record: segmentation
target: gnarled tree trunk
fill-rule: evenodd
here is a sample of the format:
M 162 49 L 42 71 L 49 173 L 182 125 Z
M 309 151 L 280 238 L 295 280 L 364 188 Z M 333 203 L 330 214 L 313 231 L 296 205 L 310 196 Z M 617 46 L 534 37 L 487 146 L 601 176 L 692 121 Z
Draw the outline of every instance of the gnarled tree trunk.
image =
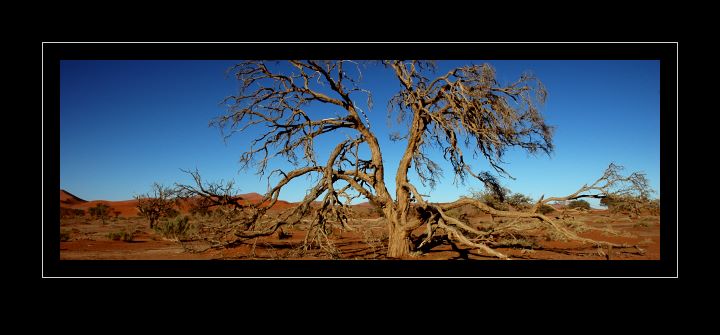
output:
M 402 258 L 410 255 L 411 247 L 410 233 L 405 230 L 403 226 L 390 224 L 389 227 L 389 234 L 388 251 L 387 256 L 391 258 Z
M 391 211 L 383 211 L 387 220 L 388 234 L 388 249 L 387 256 L 391 258 L 401 258 L 409 256 L 410 254 L 412 242 L 410 239 L 410 232 L 405 228 L 407 227 L 399 211 L 389 210 Z

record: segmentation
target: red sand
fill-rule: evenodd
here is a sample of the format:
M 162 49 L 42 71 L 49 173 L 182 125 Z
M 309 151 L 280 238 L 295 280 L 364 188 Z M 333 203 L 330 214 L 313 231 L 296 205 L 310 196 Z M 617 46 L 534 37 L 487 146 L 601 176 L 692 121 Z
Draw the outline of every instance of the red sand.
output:
M 283 231 L 292 234 L 290 238 L 280 240 L 276 234 L 245 243 L 229 249 L 214 249 L 193 253 L 187 252 L 179 242 L 165 240 L 159 234 L 148 227 L 148 223 L 143 218 L 127 218 L 137 216 L 137 200 L 115 201 L 102 200 L 86 201 L 61 189 L 61 207 L 87 210 L 101 202 L 120 212 L 120 219 L 112 219 L 105 223 L 86 217 L 63 219 L 60 227 L 63 232 L 71 234 L 69 240 L 61 243 L 61 259 L 279 259 L 327 259 L 319 250 L 300 257 L 290 252 L 303 242 L 306 232 L 299 229 L 287 227 Z M 614 215 L 603 209 L 571 213 L 578 220 L 595 229 L 579 233 L 579 235 L 597 240 L 641 246 L 646 252 L 640 255 L 634 248 L 613 249 L 611 260 L 650 259 L 660 259 L 660 221 L 658 216 L 648 216 L 631 219 L 624 215 Z M 362 227 L 364 231 L 342 232 L 333 235 L 333 239 L 342 253 L 342 259 L 383 259 L 386 249 L 363 234 L 372 231 L 376 235 L 385 229 L 383 222 L 376 219 L 379 215 L 369 203 L 354 205 L 355 213 L 354 226 Z M 550 260 L 573 259 L 599 260 L 607 258 L 605 251 L 589 245 L 582 245 L 576 242 L 549 241 L 530 234 L 529 239 L 536 239 L 538 244 L 530 250 L 525 249 L 500 247 L 496 249 L 515 259 L 541 259 Z M 476 250 L 454 246 L 446 243 L 435 247 L 422 256 L 407 258 L 418 260 L 443 260 L 462 259 L 497 260 Z M 134 242 L 109 241 L 107 234 L 125 229 L 136 230 L 137 234 Z M 475 224 L 492 223 L 492 218 L 482 212 L 467 218 Z M 287 208 L 298 204 L 279 200 L 272 210 Z M 250 202 L 258 203 L 263 197 L 256 193 L 242 195 Z M 606 229 L 611 229 L 621 235 L 605 233 Z M 186 213 L 188 206 L 181 203 L 181 210 Z M 425 227 L 419 227 L 415 235 L 421 234 Z
M 66 205 L 77 204 L 86 202 L 86 201 L 62 189 L 60 189 L 60 201 L 61 205 L 65 204 Z

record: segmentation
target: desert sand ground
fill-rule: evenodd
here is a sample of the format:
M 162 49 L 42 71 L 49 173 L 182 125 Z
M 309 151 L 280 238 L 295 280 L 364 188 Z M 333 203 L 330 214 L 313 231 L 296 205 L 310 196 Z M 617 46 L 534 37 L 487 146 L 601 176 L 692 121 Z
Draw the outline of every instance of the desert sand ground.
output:
M 320 249 L 303 250 L 302 246 L 306 231 L 302 224 L 284 228 L 285 236 L 273 235 L 249 240 L 230 248 L 211 248 L 211 243 L 202 239 L 201 232 L 211 226 L 218 226 L 218 218 L 190 214 L 190 221 L 194 232 L 180 240 L 166 237 L 149 226 L 147 220 L 137 216 L 133 201 L 111 202 L 77 200 L 61 191 L 61 207 L 86 209 L 98 203 L 104 203 L 112 207 L 112 212 L 120 212 L 103 221 L 86 216 L 61 217 L 59 228 L 61 235 L 60 260 L 171 260 L 220 259 L 343 259 L 347 260 L 386 259 L 387 237 L 383 219 L 368 205 L 355 206 L 356 215 L 351 222 L 354 231 L 334 230 L 330 239 L 339 252 L 334 257 Z M 594 239 L 641 246 L 642 252 L 634 248 L 612 249 L 608 255 L 608 250 L 578 243 L 558 240 L 541 231 L 530 230 L 520 235 L 507 236 L 502 239 L 503 245 L 495 248 L 514 259 L 567 260 L 660 260 L 660 217 L 649 215 L 630 217 L 625 214 L 613 214 L 606 210 L 575 211 L 571 210 L 559 210 L 549 215 L 559 218 L 571 229 L 581 236 Z M 476 250 L 446 242 L 438 242 L 430 250 L 406 259 L 421 260 L 492 260 L 496 259 Z M 505 220 L 470 211 L 465 213 L 463 219 L 477 227 L 499 226 L 509 222 Z M 131 232 L 133 236 L 131 241 L 113 240 L 108 234 L 122 231 Z M 422 235 L 425 228 L 421 227 L 412 233 L 416 237 Z M 286 208 L 292 204 L 284 202 L 278 208 Z

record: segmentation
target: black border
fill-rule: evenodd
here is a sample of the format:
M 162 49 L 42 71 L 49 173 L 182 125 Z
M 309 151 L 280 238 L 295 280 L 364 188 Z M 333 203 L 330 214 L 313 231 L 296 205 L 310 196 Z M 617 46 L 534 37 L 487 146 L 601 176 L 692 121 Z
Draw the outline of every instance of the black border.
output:
M 665 59 L 676 58 L 676 45 L 671 43 L 629 43 L 619 42 L 597 43 L 449 43 L 366 43 L 362 42 L 354 43 L 347 42 L 335 43 L 201 43 L 179 43 L 175 42 L 161 43 L 146 42 L 90 43 L 50 43 L 42 44 L 45 58 L 55 60 L 65 59 L 86 60 L 110 60 L 129 59 L 162 60 L 172 59 L 191 60 L 277 59 L 300 58 L 311 58 L 340 59 L 344 57 L 355 59 L 378 59 L 401 58 L 436 59 L 462 59 L 495 60 L 502 59 L 515 60 L 538 59 L 561 60 L 589 60 L 612 59 L 620 60 L 643 59 Z
M 43 81 L 43 251 L 43 277 L 677 277 L 677 271 L 677 198 L 677 43 L 459 43 L 359 43 L 321 44 L 235 43 L 44 43 L 42 47 Z M 661 185 L 662 192 L 661 261 L 487 261 L 483 262 L 419 261 L 129 261 L 59 261 L 59 248 L 58 209 L 56 194 L 59 184 L 59 61 L 63 59 L 286 59 L 292 57 L 378 59 L 401 58 L 443 59 L 659 59 L 661 63 Z

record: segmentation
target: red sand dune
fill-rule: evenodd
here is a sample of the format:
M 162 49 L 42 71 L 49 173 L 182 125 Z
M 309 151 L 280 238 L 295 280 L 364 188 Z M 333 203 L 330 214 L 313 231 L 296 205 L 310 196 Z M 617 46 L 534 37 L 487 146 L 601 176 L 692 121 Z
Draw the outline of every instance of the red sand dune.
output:
M 88 202 L 62 189 L 60 189 L 60 203 L 63 204 L 67 205 L 83 203 Z
M 120 211 L 120 216 L 127 217 L 138 216 L 137 204 L 137 200 L 112 201 L 102 200 L 86 201 L 62 189 L 60 191 L 60 206 L 68 208 L 86 210 L 99 204 L 104 204 L 111 207 L 111 213 L 115 211 Z M 263 195 L 256 193 L 240 194 L 243 199 L 245 204 L 258 203 L 263 199 Z M 272 210 L 282 210 L 297 205 L 296 203 L 292 203 L 282 200 L 278 200 L 272 208 Z M 180 205 L 180 211 L 186 213 L 190 210 L 188 202 L 182 202 Z M 269 205 L 269 202 L 264 203 Z
M 372 208 L 376 207 L 369 202 L 364 202 L 360 203 L 352 206 L 355 206 L 353 207 L 366 208 Z
M 241 203 L 246 204 L 257 204 L 265 197 L 262 195 L 254 192 L 252 193 L 238 195 L 244 199 Z M 272 208 L 272 209 L 279 210 L 285 209 L 297 205 L 296 203 L 292 203 L 282 200 L 278 199 Z M 269 205 L 270 201 L 263 202 L 264 205 Z
M 264 196 L 258 193 L 252 192 L 253 193 L 242 194 L 240 195 L 244 200 L 253 202 L 257 202 L 264 198 Z

